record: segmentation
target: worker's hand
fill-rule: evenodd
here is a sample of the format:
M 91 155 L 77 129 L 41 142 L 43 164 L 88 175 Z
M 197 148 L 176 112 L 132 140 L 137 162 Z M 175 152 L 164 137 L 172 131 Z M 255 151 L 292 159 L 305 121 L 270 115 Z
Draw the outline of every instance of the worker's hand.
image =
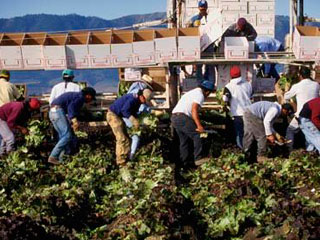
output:
M 278 133 L 276 133 L 275 136 L 276 140 L 281 143 L 285 143 L 286 139 L 285 141 L 285 138 Z
M 272 134 L 270 135 L 269 135 L 266 137 L 268 141 L 272 144 L 274 144 L 276 139 L 275 140 L 275 136 Z
M 72 121 L 72 128 L 74 132 L 78 131 L 79 127 L 79 123 L 77 119 L 75 118 L 74 118 L 70 121 Z
M 203 126 L 198 126 L 196 130 L 196 131 L 200 133 L 204 133 L 205 132 L 205 128 L 204 130 Z
M 130 116 L 129 119 L 130 120 L 132 124 L 134 129 L 137 130 L 138 130 L 140 126 L 139 121 L 138 119 L 133 116 Z
M 28 129 L 23 127 L 21 127 L 20 130 L 23 135 L 29 134 L 28 133 Z
M 163 115 L 165 112 L 164 110 L 152 110 L 151 113 L 156 116 L 158 117 Z

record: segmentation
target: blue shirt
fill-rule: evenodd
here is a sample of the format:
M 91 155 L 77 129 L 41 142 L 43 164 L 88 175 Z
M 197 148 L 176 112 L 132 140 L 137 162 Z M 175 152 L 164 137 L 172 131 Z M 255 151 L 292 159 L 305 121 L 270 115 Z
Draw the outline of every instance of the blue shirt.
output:
M 68 117 L 70 120 L 78 116 L 80 111 L 80 110 L 85 102 L 85 99 L 82 92 L 66 92 L 57 98 L 52 101 L 51 106 L 57 105 L 61 107 L 68 116 Z
M 201 21 L 204 16 L 206 21 L 207 23 L 207 16 L 200 15 L 202 14 L 198 14 L 196 15 L 195 15 L 190 19 L 189 24 L 193 26 L 191 27 L 197 27 L 194 25 L 196 21 Z
M 136 94 L 140 91 L 138 90 L 143 90 L 147 88 L 148 87 L 147 84 L 146 84 L 142 82 L 136 81 L 138 82 L 134 82 L 130 87 L 127 93 L 129 94 L 130 93 L 134 93 Z
M 139 108 L 141 104 L 140 102 L 137 94 L 125 94 L 125 95 L 119 98 L 111 105 L 109 109 L 114 113 L 120 117 L 130 118 L 128 117 L 133 116 L 135 116 L 136 117 L 139 110 Z

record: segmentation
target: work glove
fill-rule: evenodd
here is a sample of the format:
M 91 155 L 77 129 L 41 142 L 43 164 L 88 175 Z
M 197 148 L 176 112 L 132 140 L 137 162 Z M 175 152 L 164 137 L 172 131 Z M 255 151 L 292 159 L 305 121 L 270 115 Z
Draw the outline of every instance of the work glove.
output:
M 140 123 L 139 125 L 139 120 L 133 116 L 130 116 L 129 119 L 130 120 L 132 124 L 134 129 L 137 130 L 139 129 Z
M 156 116 L 158 117 L 162 116 L 165 112 L 164 110 L 152 110 L 151 113 Z
M 74 132 L 78 131 L 79 127 L 79 123 L 77 119 L 75 118 L 74 118 L 71 120 L 72 124 L 72 128 Z

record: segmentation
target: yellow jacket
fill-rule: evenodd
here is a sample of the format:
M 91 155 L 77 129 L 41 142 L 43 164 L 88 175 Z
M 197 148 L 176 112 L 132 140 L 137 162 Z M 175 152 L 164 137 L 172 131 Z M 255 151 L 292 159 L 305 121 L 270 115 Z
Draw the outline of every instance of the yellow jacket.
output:
M 18 90 L 15 86 L 15 85 L 9 82 L 5 79 L 4 78 L 0 78 L 0 106 L 4 105 L 6 103 L 14 101 L 20 97 L 20 94 Z

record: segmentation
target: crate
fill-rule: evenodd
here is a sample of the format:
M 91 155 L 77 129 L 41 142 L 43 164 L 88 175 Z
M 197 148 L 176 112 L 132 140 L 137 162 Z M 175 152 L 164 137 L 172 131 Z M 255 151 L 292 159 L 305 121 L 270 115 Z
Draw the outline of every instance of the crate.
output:
M 93 31 L 95 32 L 91 32 L 89 39 L 88 50 L 90 65 L 91 68 L 108 68 L 112 67 L 111 43 L 111 38 L 112 34 L 111 31 L 107 32 L 108 31 Z
M 45 64 L 43 54 L 43 47 L 42 45 L 45 39 L 46 35 L 46 33 L 26 33 L 24 36 L 21 47 L 24 69 L 29 70 L 39 70 L 44 69 Z
M 293 52 L 297 59 L 309 59 L 313 60 L 316 59 L 320 59 L 320 31 L 318 27 L 304 26 L 297 26 L 295 29 L 293 47 Z
M 111 44 L 112 64 L 115 67 L 130 67 L 134 65 L 133 56 L 133 31 L 127 30 L 129 31 L 118 30 L 116 30 L 112 32 Z
M 44 41 L 43 52 L 45 64 L 45 69 L 50 70 L 60 69 L 64 69 L 67 68 L 67 61 L 65 45 L 67 40 L 67 34 L 47 34 L 45 39 Z
M 273 78 L 257 78 L 252 82 L 252 86 L 253 92 L 258 93 L 273 93 L 275 90 L 275 84 L 276 80 Z
M 22 70 L 23 68 L 23 61 L 22 57 L 21 44 L 23 40 L 24 34 L 19 33 L 15 33 L 13 34 L 3 34 L 1 38 L 0 45 L 0 52 L 1 64 L 2 68 L 4 68 L 10 70 Z
M 127 81 L 134 81 L 141 80 L 142 75 L 142 71 L 141 69 L 133 68 L 125 68 L 124 73 L 124 80 Z
M 148 29 L 144 29 L 146 30 L 139 30 L 134 32 L 133 50 L 134 60 L 134 64 L 139 65 L 147 65 L 154 64 L 156 63 L 155 56 L 155 46 L 154 37 L 155 33 L 154 30 Z
M 178 59 L 181 60 L 199 60 L 200 58 L 200 36 L 199 29 L 197 28 L 182 28 L 178 30 Z
M 249 57 L 249 44 L 246 38 L 247 37 L 226 37 L 225 40 L 225 44 L 224 48 L 225 58 L 228 59 L 248 59 Z
M 88 68 L 90 67 L 89 52 L 88 48 L 89 36 L 89 32 L 72 32 L 68 34 L 66 46 L 66 52 L 67 62 L 68 68 L 77 69 L 83 69 Z
M 167 62 L 171 60 L 176 60 L 178 55 L 177 46 L 176 33 L 176 29 L 157 29 L 155 32 L 155 40 L 156 62 L 159 63 Z

